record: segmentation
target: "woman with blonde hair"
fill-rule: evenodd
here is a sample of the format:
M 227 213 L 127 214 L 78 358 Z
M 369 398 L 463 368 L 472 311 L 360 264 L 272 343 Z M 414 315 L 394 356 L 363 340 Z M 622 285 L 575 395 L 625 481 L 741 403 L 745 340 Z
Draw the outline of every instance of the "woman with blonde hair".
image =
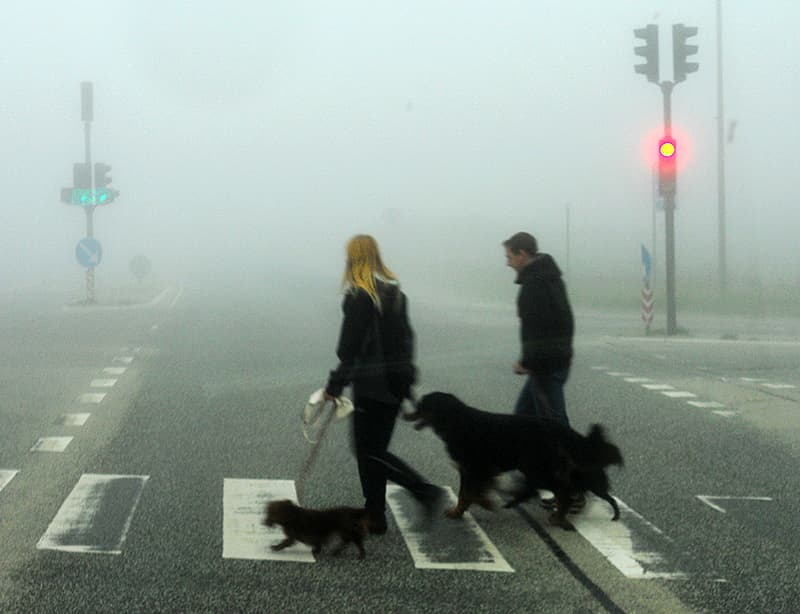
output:
M 341 363 L 330 373 L 325 390 L 326 399 L 336 399 L 347 385 L 351 385 L 355 410 L 353 420 L 353 439 L 359 474 L 371 533 L 381 534 L 387 531 L 385 512 L 386 482 L 391 481 L 409 490 L 430 516 L 441 495 L 439 488 L 427 482 L 414 470 L 387 450 L 403 399 L 409 398 L 416 376 L 414 362 L 414 334 L 407 316 L 407 300 L 394 273 L 383 264 L 376 239 L 369 235 L 356 235 L 347 243 L 346 251 L 347 257 L 343 280 L 345 294 L 342 306 L 344 315 L 336 352 Z

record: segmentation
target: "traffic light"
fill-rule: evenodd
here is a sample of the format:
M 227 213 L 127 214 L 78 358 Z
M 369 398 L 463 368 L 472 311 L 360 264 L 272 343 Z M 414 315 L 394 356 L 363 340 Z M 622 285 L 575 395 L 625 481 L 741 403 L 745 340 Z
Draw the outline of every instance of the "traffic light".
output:
M 108 174 L 111 170 L 111 166 L 100 162 L 94 164 L 95 186 L 98 189 L 107 187 L 111 183 L 112 179 Z
M 659 194 L 663 196 L 675 194 L 676 186 L 676 167 L 677 151 L 675 138 L 668 136 L 661 139 L 658 144 Z
M 686 57 L 696 54 L 699 46 L 695 45 L 687 44 L 687 39 L 695 36 L 698 31 L 698 27 L 692 27 L 681 24 L 674 24 L 672 28 L 673 48 L 673 62 L 674 82 L 677 83 L 685 80 L 688 73 L 697 72 L 699 65 L 697 62 L 688 62 Z
M 645 74 L 648 81 L 659 84 L 659 57 L 658 34 L 658 26 L 654 24 L 650 24 L 643 28 L 634 29 L 634 33 L 637 38 L 643 39 L 645 44 L 642 46 L 634 47 L 634 53 L 645 58 L 645 63 L 634 66 L 635 73 Z
M 89 189 L 92 187 L 90 169 L 89 165 L 85 163 L 73 163 L 73 188 Z

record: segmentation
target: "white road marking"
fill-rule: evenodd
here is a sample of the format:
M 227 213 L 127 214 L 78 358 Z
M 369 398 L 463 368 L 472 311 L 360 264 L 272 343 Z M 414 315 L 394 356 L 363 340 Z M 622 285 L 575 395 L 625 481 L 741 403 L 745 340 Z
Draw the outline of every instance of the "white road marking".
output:
M 127 367 L 107 367 L 103 369 L 103 372 L 109 375 L 121 375 L 125 373 Z
M 624 381 L 631 383 L 641 383 L 650 382 L 654 381 L 650 378 L 638 377 L 631 377 L 629 378 L 624 378 Z
M 105 397 L 107 393 L 84 393 L 78 397 L 78 401 L 83 404 L 100 404 Z
M 610 367 L 604 366 L 591 366 L 590 368 L 593 370 L 599 370 L 604 371 L 608 369 Z
M 649 390 L 674 390 L 673 386 L 666 384 L 643 384 L 642 387 Z
M 63 452 L 67 447 L 74 437 L 70 436 L 60 436 L 58 437 L 45 437 L 39 438 L 30 450 L 32 452 Z
M 685 391 L 663 391 L 660 393 L 671 398 L 690 398 L 698 396 L 693 393 Z
M 615 377 L 628 377 L 633 376 L 633 373 L 623 372 L 610 371 L 606 374 Z
M 267 527 L 262 524 L 266 504 L 273 500 L 288 499 L 297 502 L 294 480 L 237 479 L 225 478 L 223 485 L 223 558 L 242 559 L 273 560 L 311 563 L 316 562 L 309 547 L 299 542 L 283 550 L 276 552 L 269 547 L 282 540 L 285 536 L 280 526 Z
M 91 415 L 90 413 L 71 413 L 62 415 L 61 424 L 67 426 L 83 426 Z
M 109 388 L 114 386 L 118 379 L 114 379 L 108 378 L 110 379 L 93 379 L 90 383 L 90 387 L 97 388 Z
M 726 406 L 721 403 L 714 401 L 687 401 L 688 404 L 696 407 L 703 408 L 721 408 Z
M 713 509 L 722 513 L 726 513 L 726 510 L 719 505 L 711 502 L 713 500 L 736 500 L 759 501 L 773 501 L 772 497 L 756 496 L 722 496 L 700 495 L 695 495 L 698 499 Z
M 778 383 L 777 383 L 762 383 L 762 386 L 772 389 L 793 389 L 797 387 L 795 385 Z
M 0 491 L 2 491 L 5 486 L 10 482 L 19 471 L 17 470 L 4 470 L 0 469 Z
M 183 286 L 182 282 L 179 286 L 179 290 L 178 293 L 174 299 L 171 303 L 169 307 L 169 309 L 173 309 L 182 295 L 183 291 Z
M 739 413 L 735 411 L 725 410 L 713 410 L 712 413 L 718 415 L 725 417 L 730 417 L 734 416 L 738 414 Z
M 757 378 L 743 377 L 739 377 L 740 381 L 751 382 L 762 382 L 769 381 L 765 378 Z
M 669 564 L 659 552 L 639 549 L 636 544 L 641 542 L 632 538 L 633 533 L 628 523 L 641 525 L 637 531 L 652 531 L 651 541 L 669 540 L 663 532 L 625 504 L 620 499 L 616 498 L 621 510 L 621 518 L 617 521 L 610 521 L 611 513 L 610 506 L 604 501 L 589 495 L 583 512 L 571 519 L 577 531 L 614 565 L 622 574 L 629 578 L 640 579 L 664 579 L 671 580 L 688 578 L 688 574 L 670 568 Z
M 129 356 L 117 356 L 112 359 L 112 362 L 117 362 L 125 364 L 131 364 L 134 358 L 135 357 Z
M 510 572 L 514 571 L 469 512 L 465 513 L 461 520 L 452 520 L 444 518 L 436 518 L 429 524 L 421 517 L 419 506 L 405 489 L 390 483 L 387 487 L 387 500 L 416 567 L 420 569 L 442 569 Z M 451 489 L 446 487 L 446 494 L 453 506 L 457 499 Z
M 83 474 L 72 491 L 64 501 L 48 528 L 37 544 L 37 549 L 85 553 L 120 554 L 137 505 L 148 476 Z M 126 517 L 119 514 L 119 507 L 129 508 Z

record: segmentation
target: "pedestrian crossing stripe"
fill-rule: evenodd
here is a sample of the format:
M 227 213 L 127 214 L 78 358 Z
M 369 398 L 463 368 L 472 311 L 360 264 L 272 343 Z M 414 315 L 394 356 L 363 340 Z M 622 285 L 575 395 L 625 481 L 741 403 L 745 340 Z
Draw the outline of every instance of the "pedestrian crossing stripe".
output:
M 468 511 L 460 520 L 438 518 L 428 519 L 423 518 L 418 504 L 406 490 L 391 483 L 387 488 L 387 499 L 398 526 L 413 559 L 416 569 L 437 569 L 515 572 Z M 456 498 L 451 488 L 444 488 L 451 507 L 456 504 Z
M 294 480 L 242 479 L 233 479 L 225 478 L 223 485 L 223 558 L 284 561 L 314 563 L 315 559 L 309 546 L 299 542 L 278 552 L 272 551 L 271 546 L 284 538 L 283 530 L 279 526 L 267 527 L 262 524 L 267 503 L 274 500 L 288 499 L 298 502 Z
M 60 508 L 37 545 L 37 549 L 85 553 L 120 554 L 137 505 L 148 476 L 136 475 L 113 475 L 83 474 Z

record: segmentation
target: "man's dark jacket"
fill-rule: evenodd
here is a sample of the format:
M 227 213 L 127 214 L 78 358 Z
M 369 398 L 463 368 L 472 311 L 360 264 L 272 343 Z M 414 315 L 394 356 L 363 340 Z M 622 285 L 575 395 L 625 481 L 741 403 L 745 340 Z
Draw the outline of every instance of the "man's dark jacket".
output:
M 413 364 L 414 344 L 414 334 L 408 319 L 406 297 L 397 284 L 377 281 L 376 285 L 381 301 L 381 311 L 377 307 L 367 293 L 360 288 L 346 292 L 342 305 L 344 315 L 336 352 L 340 362 L 337 368 L 331 371 L 326 389 L 332 395 L 339 396 L 346 385 L 352 384 L 354 400 L 367 398 L 388 403 L 398 403 L 409 395 L 410 387 L 416 380 L 416 369 Z
M 517 299 L 518 315 L 521 321 L 522 356 L 519 363 L 534 372 L 551 372 L 564 369 L 570 366 L 573 353 L 572 342 L 574 331 L 574 320 L 561 272 L 550 254 L 536 254 L 533 259 L 518 275 L 516 282 L 521 285 Z

